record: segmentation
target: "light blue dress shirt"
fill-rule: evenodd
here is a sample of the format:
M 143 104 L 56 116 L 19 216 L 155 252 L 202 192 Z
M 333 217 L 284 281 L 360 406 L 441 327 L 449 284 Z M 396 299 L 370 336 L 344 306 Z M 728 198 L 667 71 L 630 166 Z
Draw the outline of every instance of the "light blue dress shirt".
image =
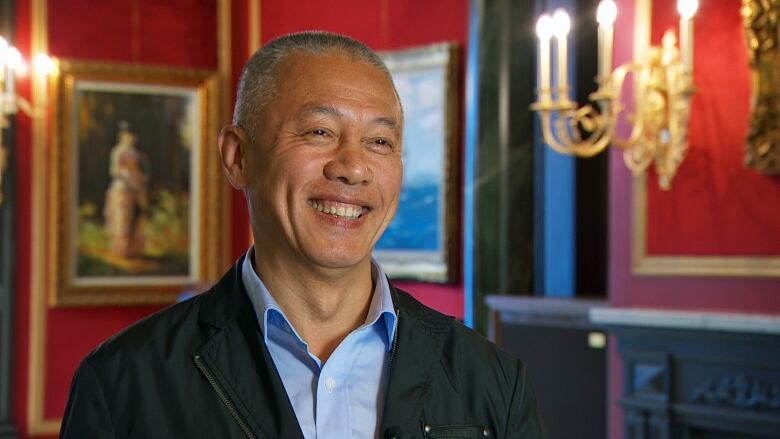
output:
M 337 347 L 324 364 L 310 351 L 253 269 L 254 248 L 250 248 L 242 266 L 242 279 L 253 306 L 268 349 L 290 400 L 305 439 L 377 438 L 387 384 L 387 377 L 390 355 L 397 322 L 387 279 L 379 265 L 372 260 L 372 277 L 375 286 L 365 323 L 350 333 Z

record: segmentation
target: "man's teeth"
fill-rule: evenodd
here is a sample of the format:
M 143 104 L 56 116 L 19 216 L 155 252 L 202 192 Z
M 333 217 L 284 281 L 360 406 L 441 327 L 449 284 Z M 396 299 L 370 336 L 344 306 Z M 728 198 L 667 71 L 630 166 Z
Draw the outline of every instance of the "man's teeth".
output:
M 362 207 L 360 206 L 347 205 L 339 204 L 325 203 L 312 200 L 308 200 L 308 204 L 312 207 L 324 213 L 343 218 L 352 219 L 356 219 L 360 217 L 362 213 Z

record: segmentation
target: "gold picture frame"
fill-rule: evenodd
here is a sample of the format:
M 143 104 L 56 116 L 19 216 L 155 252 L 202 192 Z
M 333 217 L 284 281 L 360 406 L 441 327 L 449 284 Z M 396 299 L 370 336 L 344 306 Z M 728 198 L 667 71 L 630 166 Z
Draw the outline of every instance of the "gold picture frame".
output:
M 49 236 L 54 248 L 50 251 L 51 283 L 49 301 L 51 306 L 162 304 L 174 302 L 181 293 L 200 284 L 217 278 L 226 267 L 227 243 L 222 204 L 226 199 L 226 187 L 215 150 L 219 109 L 219 85 L 216 73 L 202 70 L 61 60 L 51 82 L 54 110 L 52 148 L 46 164 L 50 178 L 48 188 Z
M 632 273 L 636 275 L 651 276 L 693 276 L 716 277 L 780 277 L 780 257 L 762 256 L 737 256 L 663 255 L 649 254 L 647 248 L 647 220 L 648 216 L 647 181 L 646 173 L 633 178 L 632 209 Z M 652 0 L 637 0 L 635 7 L 635 18 L 634 53 L 642 53 L 649 48 L 652 11 Z

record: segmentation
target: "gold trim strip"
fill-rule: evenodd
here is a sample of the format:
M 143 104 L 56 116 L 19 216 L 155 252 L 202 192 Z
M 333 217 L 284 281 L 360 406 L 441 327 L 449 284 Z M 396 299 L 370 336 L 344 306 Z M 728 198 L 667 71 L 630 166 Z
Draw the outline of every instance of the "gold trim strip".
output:
M 31 140 L 32 154 L 32 192 L 31 215 L 32 219 L 31 242 L 30 338 L 27 413 L 28 435 L 37 436 L 57 434 L 61 423 L 60 419 L 45 419 L 43 410 L 45 394 L 44 384 L 45 378 L 45 361 L 46 323 L 45 292 L 50 280 L 46 277 L 47 255 L 47 229 L 45 209 L 46 181 L 45 157 L 47 144 L 46 139 L 46 119 L 33 119 Z M 47 0 L 33 0 L 30 5 L 31 11 L 31 53 L 48 53 Z M 37 106 L 45 104 L 47 97 L 47 80 L 34 77 L 31 86 L 32 102 Z
M 780 277 L 780 257 L 720 256 L 652 256 L 647 253 L 646 239 L 647 233 L 647 180 L 646 173 L 634 178 L 633 186 L 632 251 L 632 273 L 636 275 L 653 276 L 696 276 L 729 277 Z M 641 53 L 645 52 L 649 46 L 651 32 L 652 0 L 636 0 L 635 9 L 634 59 Z
M 217 18 L 218 24 L 217 34 L 218 42 L 218 64 L 219 88 L 218 97 L 220 108 L 217 120 L 217 129 L 232 120 L 231 104 L 232 100 L 231 85 L 232 78 L 231 25 L 231 16 L 232 4 L 231 0 L 218 0 L 218 14 Z M 220 261 L 230 261 L 232 240 L 232 206 L 231 202 L 232 196 L 231 191 L 220 171 L 214 178 L 218 178 L 221 183 L 215 198 L 219 205 L 214 204 L 213 208 L 219 208 L 223 216 L 220 236 L 225 237 L 219 247 Z M 217 276 L 221 275 L 221 271 L 228 267 L 215 267 L 215 270 L 220 271 Z M 216 149 L 216 133 L 215 131 L 212 143 Z
M 680 276 L 695 275 L 699 276 L 760 277 L 780 277 L 780 258 L 762 257 L 730 257 L 668 256 L 645 256 L 634 268 L 634 273 L 640 275 L 655 275 Z
M 221 93 L 220 106 L 220 120 L 228 120 L 230 113 L 230 92 L 231 70 L 231 35 L 230 31 L 231 27 L 231 4 L 230 0 L 219 0 L 218 5 L 217 17 L 218 25 L 217 33 L 218 49 L 218 70 L 220 78 L 220 89 Z
M 248 43 L 248 55 L 250 58 L 261 45 L 261 4 L 260 0 L 249 0 L 249 9 L 248 18 L 249 22 Z

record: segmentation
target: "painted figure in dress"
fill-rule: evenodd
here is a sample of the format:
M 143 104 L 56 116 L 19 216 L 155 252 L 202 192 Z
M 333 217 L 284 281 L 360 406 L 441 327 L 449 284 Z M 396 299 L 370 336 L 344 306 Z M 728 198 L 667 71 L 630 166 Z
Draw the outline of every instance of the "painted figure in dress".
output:
M 148 177 L 143 170 L 141 152 L 136 148 L 137 136 L 130 129 L 129 124 L 122 122 L 120 126 L 118 142 L 113 148 L 110 155 L 110 173 L 112 180 L 106 194 L 106 199 L 104 211 L 105 228 L 110 240 L 110 251 L 118 256 L 125 257 L 139 256 L 143 253 L 144 241 L 141 227 L 144 214 L 147 209 L 147 192 L 146 185 Z

